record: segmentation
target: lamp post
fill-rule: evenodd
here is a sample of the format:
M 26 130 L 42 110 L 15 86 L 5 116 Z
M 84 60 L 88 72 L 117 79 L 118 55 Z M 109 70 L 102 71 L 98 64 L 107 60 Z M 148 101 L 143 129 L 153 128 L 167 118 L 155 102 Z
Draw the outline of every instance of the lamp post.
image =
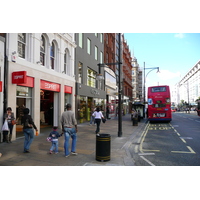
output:
M 149 73 L 155 69 L 157 69 L 158 70 L 157 73 L 159 72 L 159 67 L 147 68 L 145 68 L 145 61 L 144 63 L 144 103 L 145 107 L 144 105 L 144 111 L 143 116 L 145 116 L 146 100 L 146 96 L 145 92 L 146 93 L 145 88 L 146 86 L 145 87 L 146 82 L 146 78 Z M 147 69 L 151 69 L 147 74 L 145 78 L 145 70 Z
M 121 80 L 121 63 L 122 65 L 121 58 L 121 35 L 119 32 L 119 52 L 118 56 L 119 54 L 118 62 L 114 63 L 101 63 L 97 64 L 99 68 L 99 76 L 103 77 L 102 76 L 101 71 L 101 67 L 106 67 L 113 71 L 117 79 L 117 75 L 115 71 L 107 66 L 108 65 L 118 65 L 119 74 L 118 75 L 118 137 L 122 137 L 122 108 L 121 101 L 122 103 L 121 99 L 122 95 Z M 101 77 L 100 79 L 102 79 Z

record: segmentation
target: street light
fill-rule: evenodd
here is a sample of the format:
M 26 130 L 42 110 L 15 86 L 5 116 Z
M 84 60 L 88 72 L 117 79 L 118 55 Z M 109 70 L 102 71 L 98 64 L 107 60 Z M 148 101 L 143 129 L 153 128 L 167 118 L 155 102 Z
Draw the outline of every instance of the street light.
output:
M 113 71 L 117 79 L 117 75 L 114 70 L 108 67 L 107 65 L 118 65 L 119 74 L 118 77 L 118 137 L 122 137 L 122 108 L 121 101 L 122 103 L 121 98 L 122 94 L 121 83 L 121 63 L 122 65 L 121 58 L 121 35 L 119 32 L 119 55 L 118 53 L 119 57 L 118 62 L 114 63 L 101 63 L 97 64 L 99 68 L 99 72 L 98 79 L 102 80 L 103 78 L 102 74 L 101 73 L 101 67 L 106 67 L 110 69 L 112 71 Z
M 154 70 L 157 69 L 157 73 L 160 72 L 159 69 L 159 67 L 147 68 L 145 68 L 145 61 L 144 64 L 144 103 L 145 107 L 144 105 L 144 111 L 143 116 L 145 116 L 145 112 L 146 104 L 145 105 L 146 100 L 146 96 L 145 92 L 146 93 L 145 89 L 146 85 L 145 87 L 146 82 L 146 78 L 149 73 Z M 147 74 L 145 78 L 145 70 L 147 69 L 151 69 Z

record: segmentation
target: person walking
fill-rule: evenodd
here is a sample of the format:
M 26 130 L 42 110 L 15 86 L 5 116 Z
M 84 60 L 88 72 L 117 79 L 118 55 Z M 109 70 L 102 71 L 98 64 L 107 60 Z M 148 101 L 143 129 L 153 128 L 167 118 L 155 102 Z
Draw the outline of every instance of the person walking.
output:
M 97 136 L 100 131 L 100 129 L 101 119 L 104 118 L 103 114 L 101 113 L 103 112 L 101 112 L 99 107 L 98 106 L 96 110 L 93 114 L 94 118 L 95 116 L 96 129 L 95 134 L 96 132 Z
M 53 152 L 54 151 L 56 155 L 58 152 L 58 138 L 62 136 L 62 134 L 59 134 L 57 131 L 58 127 L 54 126 L 52 131 L 49 135 L 49 136 L 51 139 L 52 145 L 49 152 L 51 155 Z M 55 148 L 55 152 L 54 150 Z
M 65 157 L 68 157 L 70 155 L 69 148 L 69 141 L 70 137 L 72 138 L 71 153 L 73 155 L 77 155 L 76 150 L 77 135 L 75 134 L 78 132 L 77 125 L 77 121 L 75 117 L 75 113 L 70 109 L 72 109 L 71 104 L 67 104 L 66 109 L 67 109 L 66 111 L 62 113 L 61 120 L 62 129 L 64 133 L 65 138 L 64 147 L 65 153 Z
M 90 126 L 91 126 L 93 122 L 95 126 L 95 120 L 93 114 L 95 110 L 94 108 L 91 108 L 90 115 Z
M 24 116 L 22 116 L 22 118 L 21 122 L 23 126 L 23 132 L 25 137 L 24 144 L 24 153 L 29 153 L 30 146 L 33 141 L 34 137 L 34 133 L 33 128 L 37 131 L 38 131 L 37 127 L 35 125 L 31 116 L 30 114 L 29 116 L 29 109 L 27 108 L 26 107 L 23 111 Z
M 12 121 L 15 120 L 14 113 L 13 114 L 12 109 L 13 108 L 9 107 L 6 109 L 6 113 L 4 115 L 4 120 L 7 120 L 9 129 L 9 131 L 5 131 L 3 131 L 3 142 L 12 143 L 11 141 L 12 139 L 12 133 L 14 124 L 12 124 Z M 8 132 L 9 132 L 9 136 L 8 137 Z

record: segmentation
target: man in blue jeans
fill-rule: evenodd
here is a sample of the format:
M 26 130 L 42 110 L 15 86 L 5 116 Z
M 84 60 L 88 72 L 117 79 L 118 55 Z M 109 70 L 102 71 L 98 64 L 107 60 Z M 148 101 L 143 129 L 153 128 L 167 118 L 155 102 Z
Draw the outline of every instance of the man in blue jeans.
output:
M 72 138 L 71 153 L 73 155 L 77 155 L 76 150 L 76 144 L 77 138 L 76 134 L 78 130 L 77 129 L 77 121 L 75 117 L 75 113 L 71 110 L 71 104 L 67 104 L 66 108 L 68 109 L 64 112 L 63 113 L 61 117 L 61 121 L 62 129 L 64 133 L 65 139 L 64 145 L 65 153 L 65 157 L 68 157 L 70 155 L 69 148 L 69 141 L 70 137 Z

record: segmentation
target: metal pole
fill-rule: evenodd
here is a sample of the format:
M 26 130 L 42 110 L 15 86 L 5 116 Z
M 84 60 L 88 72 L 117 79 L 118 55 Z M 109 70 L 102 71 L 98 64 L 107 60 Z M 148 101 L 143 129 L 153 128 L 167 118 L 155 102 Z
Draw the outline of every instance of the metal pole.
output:
M 189 82 L 187 82 L 187 86 L 188 98 L 188 112 L 190 115 L 190 111 L 189 98 Z
M 145 61 L 144 64 L 144 109 L 143 113 L 144 115 L 143 115 L 145 119 L 145 114 L 146 114 L 145 111 L 146 106 L 145 101 L 146 97 L 145 92 L 146 94 L 145 87 L 145 82 L 146 84 L 145 77 Z
M 118 60 L 119 64 L 119 74 L 118 79 L 119 77 L 118 84 L 118 137 L 121 137 L 122 135 L 122 115 L 121 100 L 121 91 L 122 93 L 121 84 L 121 33 L 119 33 L 119 56 Z

